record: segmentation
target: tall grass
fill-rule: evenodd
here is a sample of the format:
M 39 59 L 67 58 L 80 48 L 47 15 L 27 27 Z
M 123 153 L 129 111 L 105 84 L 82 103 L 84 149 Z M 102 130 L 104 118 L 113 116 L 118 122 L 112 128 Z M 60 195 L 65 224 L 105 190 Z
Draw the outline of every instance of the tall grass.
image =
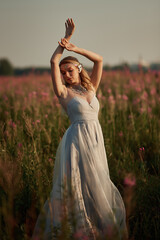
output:
M 35 222 L 39 213 L 50 193 L 52 186 L 53 171 L 56 151 L 59 143 L 66 129 L 69 125 L 69 120 L 60 106 L 57 99 L 54 95 L 50 76 L 46 74 L 39 76 L 31 75 L 19 77 L 1 77 L 0 80 L 0 239 L 10 240 L 13 239 L 27 240 L 31 237 Z M 151 71 L 145 73 L 140 70 L 138 73 L 133 73 L 127 70 L 114 72 L 114 71 L 103 73 L 102 81 L 97 94 L 101 106 L 99 114 L 99 119 L 102 127 L 110 171 L 110 175 L 112 180 L 119 190 L 124 200 L 127 212 L 127 223 L 130 239 L 157 239 L 160 234 L 160 216 L 159 212 L 160 198 L 160 106 L 160 73 Z

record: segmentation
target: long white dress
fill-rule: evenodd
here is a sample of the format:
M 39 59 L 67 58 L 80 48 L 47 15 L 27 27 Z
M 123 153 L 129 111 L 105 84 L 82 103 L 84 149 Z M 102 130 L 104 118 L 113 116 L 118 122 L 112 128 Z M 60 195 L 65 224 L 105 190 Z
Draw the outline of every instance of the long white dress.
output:
M 60 226 L 64 215 L 64 199 L 70 199 L 65 201 L 68 207 L 68 212 L 73 206 L 76 213 L 76 231 L 83 232 L 83 234 L 88 236 L 88 239 L 96 239 L 96 232 L 104 236 L 108 234 L 111 240 L 112 234 L 117 235 L 112 239 L 123 239 L 124 232 L 126 232 L 126 214 L 123 200 L 118 190 L 113 183 L 110 178 L 106 154 L 104 145 L 104 141 L 100 124 L 98 119 L 99 105 L 98 98 L 94 95 L 90 103 L 80 96 L 75 95 L 67 104 L 67 113 L 70 120 L 71 124 L 65 133 L 58 147 L 56 157 L 53 176 L 53 188 L 49 200 L 46 201 L 43 213 L 39 216 L 34 230 L 33 239 L 37 239 L 36 236 L 41 235 L 43 239 L 51 240 L 53 235 L 52 236 L 53 227 Z M 74 192 L 74 203 L 69 197 L 71 192 Z M 77 239 L 81 239 L 77 234 Z

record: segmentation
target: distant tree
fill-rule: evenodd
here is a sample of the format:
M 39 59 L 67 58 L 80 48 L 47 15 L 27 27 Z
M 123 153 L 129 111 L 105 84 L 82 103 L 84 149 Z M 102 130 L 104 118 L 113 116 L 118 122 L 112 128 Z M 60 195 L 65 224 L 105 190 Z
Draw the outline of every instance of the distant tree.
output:
M 150 65 L 150 69 L 157 71 L 159 71 L 160 69 L 160 63 L 156 62 L 158 63 L 153 63 Z
M 14 69 L 12 65 L 8 59 L 2 58 L 4 59 L 0 59 L 0 75 L 13 75 L 14 73 Z
M 124 62 L 125 63 L 122 63 L 118 65 L 113 66 L 112 69 L 113 70 L 123 70 L 127 68 L 129 69 L 130 67 L 128 63 Z
M 104 70 L 107 71 L 111 70 L 111 68 L 109 64 L 105 64 L 103 67 Z

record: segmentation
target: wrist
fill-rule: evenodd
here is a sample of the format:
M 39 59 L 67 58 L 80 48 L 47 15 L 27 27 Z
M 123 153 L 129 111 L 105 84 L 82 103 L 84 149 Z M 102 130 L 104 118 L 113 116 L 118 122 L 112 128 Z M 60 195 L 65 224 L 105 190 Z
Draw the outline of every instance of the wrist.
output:
M 72 35 L 65 35 L 65 37 L 63 37 L 69 41 Z
M 81 54 L 82 53 L 81 48 L 80 48 L 77 46 L 75 46 L 74 51 L 75 52 L 79 54 Z

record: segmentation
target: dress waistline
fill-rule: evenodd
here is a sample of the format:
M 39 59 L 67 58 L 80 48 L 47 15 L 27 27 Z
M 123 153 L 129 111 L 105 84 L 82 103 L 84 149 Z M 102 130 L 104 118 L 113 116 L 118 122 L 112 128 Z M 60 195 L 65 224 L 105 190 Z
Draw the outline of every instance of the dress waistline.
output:
M 87 122 L 86 123 L 93 121 L 91 122 L 97 121 L 95 122 L 99 122 L 98 118 L 94 119 L 96 118 L 92 119 L 79 119 L 72 122 L 71 121 L 71 125 L 76 124 L 83 123 Z

